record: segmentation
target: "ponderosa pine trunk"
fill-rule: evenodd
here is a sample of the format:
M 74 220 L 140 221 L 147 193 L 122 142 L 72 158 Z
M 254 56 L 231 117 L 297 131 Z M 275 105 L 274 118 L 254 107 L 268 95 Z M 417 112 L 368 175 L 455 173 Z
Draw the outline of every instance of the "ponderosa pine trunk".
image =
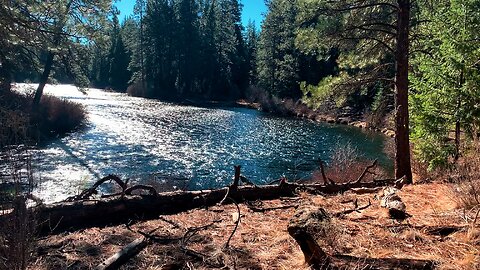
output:
M 11 87 L 11 82 L 10 67 L 4 56 L 2 52 L 0 52 L 0 93 L 10 91 Z
M 36 90 L 32 104 L 32 108 L 34 112 L 38 109 L 45 86 L 47 84 L 53 65 L 55 54 L 50 50 L 47 55 L 46 64 L 45 62 L 44 70 L 40 78 L 39 85 Z M 67 21 L 67 17 L 74 0 L 70 0 L 66 6 L 66 12 L 67 13 L 63 14 L 56 27 L 56 30 L 53 39 L 53 45 L 55 49 L 60 46 L 62 37 L 62 30 L 65 25 Z
M 53 52 L 49 52 L 47 56 L 47 58 L 42 76 L 40 78 L 39 84 L 36 90 L 32 105 L 33 110 L 36 111 L 40 103 L 43 92 L 46 84 L 47 84 L 53 65 L 54 56 Z
M 408 78 L 409 52 L 410 0 L 398 0 L 398 11 L 396 52 L 395 56 L 396 64 L 396 72 L 395 83 L 396 91 L 395 95 L 396 109 L 396 115 L 395 117 L 396 123 L 395 146 L 396 144 L 395 165 L 395 177 L 398 179 L 405 176 L 410 184 L 412 181 L 412 175 L 410 159 L 409 128 L 408 92 L 409 83 Z

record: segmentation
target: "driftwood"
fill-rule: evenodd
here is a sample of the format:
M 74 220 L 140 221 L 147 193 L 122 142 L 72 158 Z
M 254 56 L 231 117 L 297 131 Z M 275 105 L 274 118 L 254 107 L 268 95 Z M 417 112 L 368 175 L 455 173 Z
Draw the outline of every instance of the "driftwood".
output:
M 338 254 L 329 254 L 323 250 L 321 243 L 325 243 L 323 237 L 329 237 L 331 227 L 330 222 L 330 217 L 326 211 L 322 208 L 311 206 L 304 206 L 299 208 L 295 214 L 291 219 L 288 226 L 288 232 L 296 241 L 304 254 L 306 263 L 310 265 L 311 269 L 369 269 L 388 270 L 386 269 L 401 270 L 407 269 L 416 270 L 422 270 L 433 269 L 434 263 L 430 261 L 410 259 L 386 258 L 362 258 Z
M 305 260 L 313 269 L 328 269 L 323 267 L 330 265 L 330 259 L 318 243 L 315 235 L 319 232 L 324 232 L 330 222 L 330 218 L 327 213 L 323 208 L 319 208 L 308 206 L 303 206 L 298 208 L 296 212 L 290 221 L 287 229 L 289 233 L 296 241 L 304 254 Z
M 434 269 L 434 262 L 430 261 L 422 260 L 411 259 L 393 258 L 364 258 L 346 255 L 333 255 L 331 259 L 331 264 L 336 266 L 337 269 L 358 269 L 381 270 L 429 270 Z
M 282 180 L 279 185 L 254 186 L 240 186 L 234 190 L 225 188 L 215 190 L 193 191 L 181 191 L 161 193 L 155 196 L 150 195 L 120 196 L 95 200 L 87 200 L 64 202 L 47 205 L 36 208 L 36 214 L 42 233 L 52 233 L 65 230 L 87 227 L 122 223 L 130 219 L 153 219 L 161 215 L 178 213 L 197 208 L 214 206 L 224 199 L 226 194 L 237 202 L 261 200 L 271 200 L 283 197 L 295 197 L 298 191 L 314 192 L 328 194 L 334 194 L 347 191 L 351 188 L 365 187 L 370 188 L 374 187 L 392 185 L 395 180 L 380 180 L 375 182 L 330 185 L 289 183 Z M 0 216 L 0 222 L 4 218 Z
M 354 188 L 371 188 L 394 185 L 395 180 L 391 179 L 361 183 L 357 181 L 352 183 L 336 184 L 332 182 L 327 185 L 321 184 L 308 184 L 290 183 L 283 177 L 278 185 L 250 186 L 238 186 L 241 180 L 240 166 L 235 166 L 235 176 L 233 184 L 226 188 L 213 190 L 191 191 L 182 191 L 159 193 L 151 186 L 139 185 L 127 188 L 128 181 L 124 182 L 117 176 L 110 175 L 96 182 L 91 188 L 87 189 L 77 196 L 71 197 L 66 201 L 49 205 L 40 205 L 34 209 L 40 232 L 44 234 L 54 233 L 72 229 L 76 229 L 94 226 L 103 226 L 124 223 L 129 220 L 135 219 L 139 220 L 154 219 L 161 215 L 175 214 L 197 208 L 208 207 L 223 203 L 227 197 L 238 203 L 247 201 L 268 200 L 290 197 L 296 197 L 299 191 L 309 192 L 313 194 L 334 194 L 344 192 Z M 123 192 L 104 197 L 100 199 L 90 199 L 92 195 L 97 194 L 99 186 L 108 181 L 113 181 L 120 186 Z M 131 195 L 134 190 L 145 190 L 150 193 L 146 195 Z M 0 216 L 0 225 L 8 220 L 8 214 Z
M 142 237 L 135 240 L 129 244 L 100 264 L 94 269 L 99 270 L 108 270 L 117 269 L 123 264 L 142 250 L 148 245 L 148 238 Z

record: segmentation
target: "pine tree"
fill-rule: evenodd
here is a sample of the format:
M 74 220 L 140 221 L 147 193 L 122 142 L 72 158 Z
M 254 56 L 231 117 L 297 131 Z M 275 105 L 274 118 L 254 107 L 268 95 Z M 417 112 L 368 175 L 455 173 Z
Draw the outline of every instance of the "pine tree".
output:
M 296 28 L 295 23 L 297 11 L 296 1 L 282 0 L 272 0 L 268 5 L 269 11 L 262 26 L 258 47 L 257 62 L 258 82 L 260 86 L 272 94 L 281 97 L 296 97 L 300 96 L 298 82 L 299 77 L 298 70 L 298 61 L 299 53 L 295 46 L 295 34 Z
M 395 89 L 395 127 L 396 131 L 395 142 L 396 147 L 395 166 L 395 174 L 397 178 L 406 177 L 408 181 L 412 181 L 412 176 L 410 160 L 408 90 L 409 86 L 408 75 L 410 41 L 409 38 L 411 22 L 411 5 L 410 0 L 383 1 L 371 0 L 354 1 L 350 0 L 329 1 L 321 0 L 299 0 L 300 8 L 299 21 L 303 28 L 297 38 L 297 44 L 303 45 L 305 50 L 327 50 L 336 47 L 340 52 L 340 66 L 345 70 L 336 77 L 330 77 L 322 81 L 316 91 L 310 91 L 307 95 L 325 96 L 334 91 L 344 91 L 355 87 L 359 88 L 367 84 L 372 84 L 381 81 L 390 82 Z M 394 70 L 392 78 L 388 76 L 390 70 Z
M 480 124 L 480 91 L 480 67 L 479 63 L 480 53 L 479 31 L 480 27 L 480 0 L 452 0 L 450 1 L 443 1 L 434 6 L 424 6 L 421 15 L 424 22 L 416 29 L 417 35 L 422 38 L 417 41 L 418 51 L 413 59 L 414 73 L 411 77 L 413 86 L 411 98 L 413 119 L 413 130 L 412 135 L 417 153 L 422 161 L 429 163 L 432 169 L 439 166 L 446 166 L 450 157 L 458 158 L 459 154 L 461 139 L 460 133 L 462 129 L 466 131 L 466 138 L 476 136 L 474 129 Z M 453 129 L 455 133 L 455 139 L 452 144 L 448 139 Z
M 258 41 L 258 35 L 256 27 L 255 22 L 249 21 L 246 30 L 246 38 L 245 36 L 246 44 L 246 60 L 247 68 L 249 72 L 248 77 L 248 83 L 251 85 L 255 85 L 257 82 L 257 65 L 256 61 Z
M 128 86 L 130 80 L 131 74 L 128 68 L 130 60 L 130 56 L 127 51 L 123 42 L 123 38 L 121 32 L 121 28 L 117 16 L 113 16 L 113 24 L 111 38 L 111 46 L 109 56 L 110 67 L 109 68 L 109 84 L 113 89 L 118 91 L 125 92 Z
M 178 54 L 177 39 L 176 34 L 178 27 L 176 21 L 174 8 L 170 0 L 156 0 L 150 1 L 147 7 L 145 18 L 145 44 L 150 49 L 145 52 L 146 83 L 148 91 L 147 96 L 163 98 L 175 98 L 177 95 L 175 84 L 178 78 L 179 69 L 177 59 Z
M 55 56 L 62 55 L 75 55 L 72 50 L 76 48 L 75 43 L 80 44 L 86 40 L 92 39 L 96 35 L 102 34 L 101 30 L 106 24 L 111 6 L 111 1 L 104 0 L 98 1 L 67 0 L 63 1 L 41 1 L 33 3 L 25 3 L 24 10 L 30 10 L 30 22 L 34 27 L 36 37 L 41 39 L 46 46 L 45 50 L 47 51 L 43 71 L 40 77 L 39 85 L 35 93 L 32 105 L 34 109 L 37 108 L 43 94 L 43 90 L 49 78 L 55 62 Z M 89 12 L 94 9 L 97 12 Z M 76 59 L 70 59 L 72 62 Z

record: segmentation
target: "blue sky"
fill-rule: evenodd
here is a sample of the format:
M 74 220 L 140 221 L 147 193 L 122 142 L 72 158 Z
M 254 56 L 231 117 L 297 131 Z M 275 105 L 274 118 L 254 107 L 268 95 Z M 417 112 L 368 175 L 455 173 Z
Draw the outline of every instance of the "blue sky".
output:
M 257 28 L 259 28 L 261 23 L 263 19 L 263 14 L 266 13 L 267 9 L 265 5 L 264 0 L 240 0 L 243 5 L 242 18 L 242 23 L 246 26 L 249 20 L 255 21 Z M 133 7 L 135 3 L 135 0 L 120 0 L 115 4 L 121 13 L 119 17 L 121 19 L 133 13 Z

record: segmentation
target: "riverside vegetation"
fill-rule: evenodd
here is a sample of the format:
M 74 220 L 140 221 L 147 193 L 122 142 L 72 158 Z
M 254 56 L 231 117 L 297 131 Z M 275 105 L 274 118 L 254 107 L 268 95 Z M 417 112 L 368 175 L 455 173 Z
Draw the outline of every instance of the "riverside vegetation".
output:
M 338 196 L 307 195 L 295 189 L 295 207 L 311 203 L 323 207 L 333 216 L 327 229 L 343 228 L 315 239 L 331 265 L 343 254 L 361 260 L 399 256 L 430 261 L 430 266 L 448 269 L 477 269 L 479 264 L 478 235 L 479 197 L 478 192 L 480 108 L 480 0 L 456 0 L 424 1 L 396 0 L 378 1 L 270 0 L 259 32 L 253 22 L 244 27 L 241 22 L 242 4 L 236 0 L 137 0 L 133 15 L 120 22 L 113 1 L 102 0 L 28 1 L 0 0 L 0 145 L 19 144 L 75 130 L 86 119 L 83 109 L 73 103 L 42 95 L 47 82 L 73 83 L 81 87 L 93 86 L 145 97 L 174 101 L 237 100 L 262 101 L 266 110 L 289 111 L 288 107 L 336 116 L 351 116 L 367 120 L 373 126 L 392 127 L 395 132 L 394 148 L 395 180 L 405 177 L 406 182 L 433 180 L 447 182 L 408 186 L 399 192 L 412 222 L 383 220 L 380 209 L 368 203 L 362 211 L 358 201 L 375 200 L 379 196 L 353 194 Z M 129 224 L 118 236 L 108 228 L 47 237 L 36 249 L 20 248 L 13 253 L 3 252 L 29 241 L 25 230 L 13 239 L 2 235 L 0 265 L 9 269 L 40 268 L 90 268 L 116 245 L 123 245 L 135 235 L 142 235 L 162 251 L 156 254 L 148 245 L 145 260 L 138 259 L 132 267 L 183 268 L 267 268 L 272 265 L 291 269 L 305 267 L 299 250 L 285 232 L 290 210 L 274 209 L 276 219 L 255 212 L 251 202 L 243 207 L 235 202 L 235 208 L 222 207 L 179 214 L 170 219 L 159 219 L 151 223 Z M 258 228 L 237 232 L 242 218 L 259 220 L 279 229 L 268 232 L 285 249 L 263 253 Z M 353 192 L 348 184 L 341 185 L 346 175 L 330 175 L 342 170 L 331 165 L 317 174 L 323 187 L 342 187 L 340 191 Z M 218 250 L 218 241 L 201 234 L 206 230 L 222 235 L 231 224 L 224 221 L 233 209 L 234 228 L 223 249 Z M 37 81 L 38 86 L 30 98 L 11 91 L 12 82 Z M 25 228 L 27 208 L 19 199 L 18 204 L 3 217 L 17 217 L 17 225 Z M 345 200 L 353 202 L 352 212 L 341 214 L 341 206 Z M 17 188 L 10 191 L 23 201 L 32 197 Z M 336 239 L 356 239 L 351 246 L 342 246 Z M 233 184 L 222 203 L 235 194 L 237 186 Z M 167 222 L 172 228 L 158 231 L 161 222 Z M 231 247 L 242 242 L 246 245 L 240 251 Z M 84 236 L 96 240 L 96 246 L 89 245 Z M 178 266 L 178 258 L 188 257 L 184 264 Z M 303 186 L 308 194 L 319 189 Z M 170 238 L 177 246 L 163 245 Z M 198 227 L 208 218 L 215 222 Z M 124 199 L 127 183 L 119 195 Z M 220 221 L 214 216 L 225 212 Z M 95 258 L 95 263 L 84 258 Z M 253 214 L 241 215 L 251 210 Z M 223 229 L 211 231 L 216 226 Z

